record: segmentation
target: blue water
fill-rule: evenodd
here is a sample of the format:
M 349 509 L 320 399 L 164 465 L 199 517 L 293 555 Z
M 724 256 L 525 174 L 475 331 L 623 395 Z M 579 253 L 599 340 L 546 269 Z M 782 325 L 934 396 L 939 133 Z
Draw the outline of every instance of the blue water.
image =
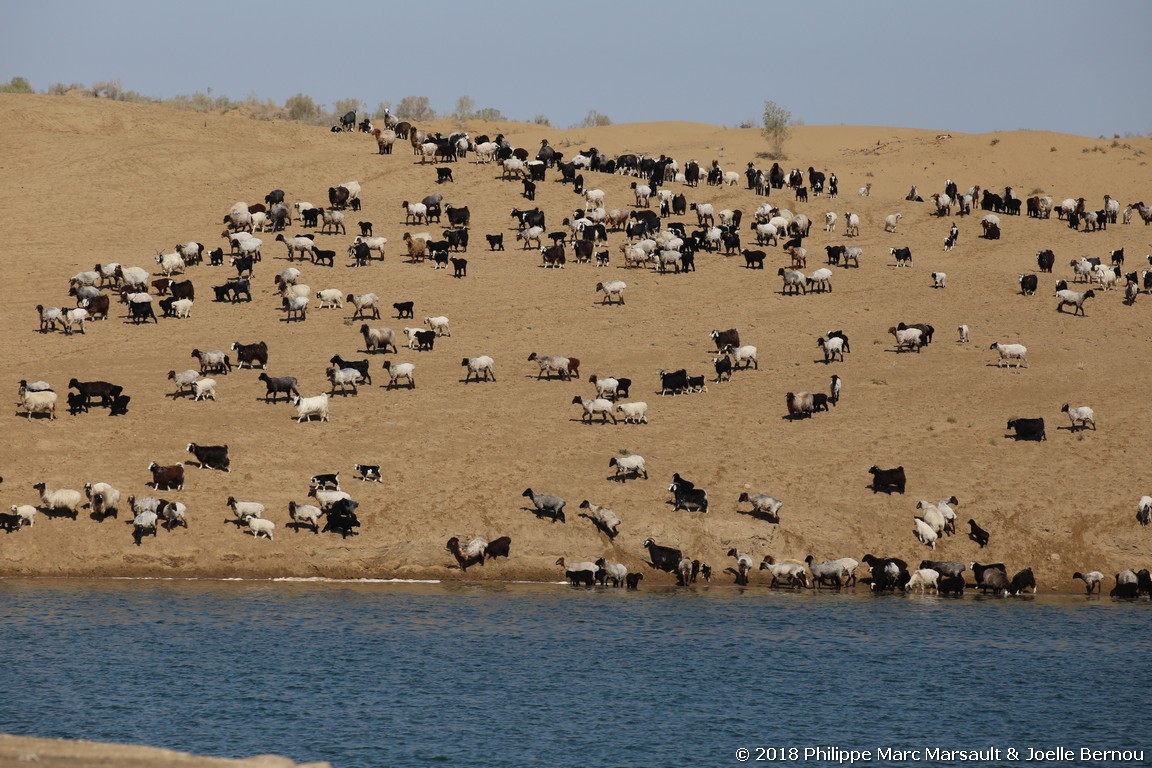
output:
M 751 764 L 832 764 L 829 760 L 802 759 L 805 746 L 872 751 L 867 765 L 961 765 L 941 760 L 878 760 L 877 748 L 1014 749 L 1144 749 L 1144 765 L 1152 761 L 1152 746 L 1142 724 L 1151 703 L 1152 604 L 1076 598 L 1000 599 L 774 593 L 761 589 L 595 591 L 548 585 L 461 585 L 353 583 L 109 581 L 0 581 L 0 732 L 144 744 L 229 758 L 276 752 L 300 761 L 329 760 L 335 768 L 446 765 L 500 766 L 735 766 L 737 748 L 751 749 Z M 755 760 L 758 748 L 801 749 L 797 760 Z M 975 764 L 1013 764 L 1005 758 Z

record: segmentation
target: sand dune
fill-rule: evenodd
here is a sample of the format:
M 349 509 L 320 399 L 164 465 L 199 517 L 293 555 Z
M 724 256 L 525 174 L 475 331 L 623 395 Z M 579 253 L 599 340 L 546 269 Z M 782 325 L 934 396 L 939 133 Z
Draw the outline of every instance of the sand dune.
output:
M 1149 139 L 1097 140 L 1040 132 L 965 135 L 882 127 L 796 127 L 784 165 L 835 171 L 842 195 L 798 204 L 778 190 L 768 200 L 814 218 L 808 272 L 821 265 L 824 245 L 844 242 L 865 248 L 860 270 L 834 269 L 832 294 L 783 297 L 776 271 L 787 258 L 772 247 L 764 272 L 745 270 L 742 258 L 700 253 L 695 275 L 623 270 L 613 232 L 611 266 L 542 270 L 538 254 L 516 249 L 509 210 L 524 204 L 518 182 L 499 182 L 497 166 L 460 161 L 443 187 L 401 142 L 392 156 L 379 156 L 371 138 L 304 126 L 85 99 L 0 95 L 8 227 L 3 267 L 8 298 L 0 314 L 6 373 L 0 387 L 14 397 L 19 379 L 47 379 L 62 392 L 71 377 L 119 382 L 133 398 L 129 416 L 110 419 L 102 409 L 52 422 L 19 418 L 12 398 L 0 451 L 2 504 L 35 503 L 34 482 L 80 489 L 85 482 L 108 481 L 127 494 L 149 495 L 147 464 L 184 462 L 187 442 L 230 445 L 231 474 L 188 467 L 186 491 L 169 495 L 189 505 L 192 526 L 133 545 L 127 520 L 48 520 L 1 539 L 0 575 L 277 576 L 557 579 L 556 557 L 617 559 L 640 568 L 646 536 L 724 568 L 727 549 L 801 559 L 879 553 L 902 557 L 1007 563 L 1010 572 L 1031 565 L 1043 590 L 1076 591 L 1072 571 L 1152 566 L 1147 532 L 1135 520 L 1136 499 L 1150 490 L 1144 401 L 1152 296 L 1125 307 L 1120 291 L 1100 292 L 1083 318 L 1056 314 L 1052 280 L 1071 277 L 1070 258 L 1126 247 L 1128 270 L 1144 267 L 1150 232 L 1138 222 L 1097 233 L 1072 232 L 1063 222 L 1005 218 L 1000 242 L 979 240 L 979 215 L 957 221 L 962 235 L 954 252 L 941 251 L 950 223 L 903 197 L 914 183 L 926 198 L 952 177 L 961 185 L 1084 198 L 1098 208 L 1106 192 L 1124 204 L 1147 197 Z M 155 252 L 192 239 L 217 248 L 223 213 L 238 199 L 256 203 L 273 187 L 319 204 L 331 184 L 360 180 L 365 207 L 344 236 L 317 236 L 340 254 L 335 268 L 301 266 L 307 285 L 416 302 L 416 317 L 448 315 L 454 331 L 431 351 L 372 356 L 374 385 L 332 403 L 331 423 L 296 424 L 290 405 L 264 405 L 256 371 L 220 375 L 218 403 L 169 398 L 168 370 L 195 367 L 189 351 L 264 339 L 271 350 L 270 374 L 299 376 L 305 396 L 327 390 L 324 370 L 331 355 L 365 358 L 351 311 L 312 310 L 306 323 L 283 323 L 271 277 L 289 263 L 269 233 L 252 304 L 215 304 L 208 299 L 232 270 L 198 265 L 188 271 L 199 296 L 191 319 L 134 327 L 116 313 L 83 336 L 38 335 L 34 305 L 68 304 L 67 278 L 102 261 L 153 268 Z M 642 150 L 740 171 L 766 147 L 758 132 L 678 122 L 564 130 L 517 124 L 467 124 L 472 134 L 501 132 L 533 152 L 543 137 L 567 155 L 594 145 L 609 154 Z M 401 203 L 435 191 L 473 211 L 468 279 L 400 259 L 403 217 Z M 648 401 L 650 425 L 582 425 L 572 395 L 592 395 L 591 383 L 536 380 L 532 352 L 579 356 L 583 373 L 632 377 L 632 399 Z M 363 532 L 350 539 L 286 530 L 288 500 L 304 501 L 311 474 L 338 470 L 361 505 Z M 710 330 L 730 327 L 759 349 L 760 367 L 690 396 L 659 397 L 659 369 L 711 373 Z M 951 496 L 993 536 L 985 551 L 959 534 L 928 550 L 912 536 L 916 501 Z M 512 536 L 512 557 L 460 573 L 443 544 L 452 535 Z M 833 372 L 845 381 L 840 407 L 800 423 L 785 419 L 785 392 L 825 389 Z M 227 496 L 265 502 L 278 526 L 275 541 L 255 540 L 225 522 Z M 353 270 L 343 254 L 360 219 L 391 240 L 385 262 Z M 761 199 L 742 187 L 672 187 L 695 201 L 744 210 L 745 229 Z M 714 506 L 708 515 L 672 511 L 666 486 L 677 471 L 709 490 Z M 550 171 L 536 198 L 554 230 L 582 201 Z M 901 321 L 932 323 L 938 337 L 923 353 L 896 354 L 886 330 Z M 613 507 L 625 521 L 613 544 L 575 513 L 584 498 Z M 527 486 L 568 499 L 567 524 L 537 520 L 520 495 Z M 778 526 L 736 511 L 744 489 L 768 492 L 785 501 Z M 1053 248 L 1058 266 L 1034 298 L 1017 296 L 1016 275 L 1034 270 L 1039 248 Z M 872 493 L 867 468 L 904 465 L 910 482 L 905 496 Z M 1005 423 L 1012 416 L 1044 416 L 1050 439 L 1040 444 L 1006 440 Z M 653 479 L 611 482 L 608 460 L 623 451 L 645 455 Z M 815 339 L 829 328 L 845 328 L 853 343 L 846 362 L 824 366 Z M 482 353 L 495 357 L 498 383 L 464 385 L 460 359 Z M 631 206 L 630 178 L 586 173 L 587 185 L 606 190 L 608 207 Z M 1100 430 L 1072 435 L 1059 408 L 1065 402 L 1096 407 Z M 384 391 L 384 359 L 415 362 L 417 389 Z M 1030 367 L 1019 371 L 995 368 L 994 340 L 1027 344 Z M 629 282 L 626 306 L 601 307 L 593 286 L 606 275 Z M 820 231 L 826 210 L 860 213 L 861 237 Z M 354 462 L 383 465 L 385 483 L 362 484 L 350 479 Z M 887 250 L 909 245 L 916 266 L 896 270 Z M 490 253 L 482 234 L 504 232 L 508 251 Z M 897 234 L 883 233 L 884 215 L 903 213 Z M 972 344 L 955 343 L 960 323 L 972 327 Z M 931 288 L 932 271 L 948 272 L 947 289 Z M 371 323 L 399 329 L 412 322 L 387 318 Z

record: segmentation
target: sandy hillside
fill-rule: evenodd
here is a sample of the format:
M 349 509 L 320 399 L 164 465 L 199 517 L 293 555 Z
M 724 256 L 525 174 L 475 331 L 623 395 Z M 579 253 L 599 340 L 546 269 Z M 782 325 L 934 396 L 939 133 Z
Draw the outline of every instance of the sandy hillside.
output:
M 0 764 L 34 764 L 40 768 L 305 768 L 331 768 L 327 762 L 299 764 L 287 758 L 269 755 L 240 760 L 231 760 L 200 757 L 174 751 L 143 746 L 112 744 L 84 741 L 70 741 L 7 735 L 0 735 Z
M 979 215 L 961 220 L 958 248 L 941 251 L 950 222 L 903 198 L 913 183 L 926 198 L 952 177 L 961 186 L 1085 198 L 1098 208 L 1107 192 L 1124 204 L 1147 197 L 1152 140 L 1096 140 L 1041 132 L 969 135 L 870 127 L 795 128 L 785 165 L 836 172 L 842 195 L 798 204 L 778 190 L 768 200 L 813 218 L 808 272 L 820 266 L 827 243 L 859 244 L 866 252 L 860 270 L 835 268 L 833 293 L 783 297 L 777 271 L 787 258 L 773 246 L 764 272 L 745 270 L 742 257 L 701 253 L 695 275 L 623 269 L 619 252 L 624 233 L 611 233 L 612 264 L 542 270 L 537 253 L 517 250 L 509 210 L 524 205 L 519 182 L 501 182 L 497 167 L 464 160 L 453 165 L 456 182 L 440 187 L 404 144 L 382 157 L 370 138 L 311 127 L 84 99 L 3 95 L 0 106 L 7 246 L 0 262 L 8 289 L 0 320 L 9 406 L 0 456 L 2 505 L 37 502 L 32 483 L 75 488 L 101 480 L 137 496 L 149 495 L 147 465 L 184 462 L 187 442 L 230 445 L 231 474 L 188 467 L 186 490 L 165 495 L 188 504 L 192 527 L 133 544 L 125 512 L 115 521 L 52 519 L 0 539 L 0 575 L 286 576 L 464 578 L 443 546 L 450 535 L 512 536 L 512 558 L 469 570 L 466 578 L 559 578 L 556 557 L 617 559 L 640 568 L 646 536 L 724 568 L 728 548 L 781 558 L 861 556 L 865 553 L 1033 566 L 1044 590 L 1078 590 L 1072 571 L 1152 566 L 1151 533 L 1135 523 L 1136 500 L 1149 491 L 1147 390 L 1152 296 L 1125 307 L 1118 289 L 1089 300 L 1085 318 L 1056 314 L 1053 278 L 1071 278 L 1070 258 L 1126 248 L 1128 270 L 1146 266 L 1150 231 L 1139 222 L 1097 233 L 1072 232 L 1062 221 L 1004 217 L 1001 241 L 980 240 Z M 252 304 L 213 304 L 210 289 L 234 273 L 227 267 L 191 267 L 198 298 L 191 319 L 134 327 L 117 312 L 81 336 L 37 333 L 36 304 L 69 306 L 68 277 L 101 261 L 155 268 L 154 253 L 191 240 L 220 246 L 221 218 L 235 201 L 259 202 L 272 188 L 284 188 L 290 201 L 323 202 L 329 185 L 359 180 L 364 212 L 349 214 L 349 234 L 316 237 L 341 253 L 335 268 L 302 265 L 304 284 L 416 303 L 416 318 L 447 314 L 453 330 L 430 351 L 372 356 L 374 385 L 333 401 L 331 423 L 296 424 L 291 405 L 264 405 L 257 370 L 219 376 L 219 402 L 171 399 L 167 371 L 194 367 L 191 349 L 227 349 L 233 341 L 269 343 L 271 375 L 297 375 L 305 396 L 325 391 L 329 357 L 366 358 L 351 310 L 313 310 L 305 323 L 286 324 L 271 289 L 273 275 L 288 266 L 283 247 L 267 234 Z M 567 155 L 593 145 L 609 155 L 642 150 L 740 171 L 766 147 L 758 132 L 678 122 L 563 131 L 515 124 L 468 124 L 471 134 L 502 132 L 532 152 L 545 137 Z M 435 192 L 473 212 L 468 278 L 401 260 L 402 203 Z M 17 418 L 17 381 L 46 379 L 62 394 L 70 378 L 112 380 L 133 397 L 129 416 L 110 419 L 105 409 L 52 421 Z M 346 540 L 286 530 L 288 500 L 304 501 L 311 474 L 337 470 L 361 506 L 362 534 Z M 692 396 L 659 397 L 659 369 L 711 373 L 711 330 L 733 327 L 759 349 L 760 366 Z M 572 395 L 590 396 L 592 373 L 633 378 L 632 399 L 649 402 L 649 425 L 582 425 Z M 951 496 L 993 536 L 984 552 L 960 533 L 929 551 L 912 536 L 916 501 Z M 840 407 L 799 423 L 785 419 L 786 391 L 826 390 L 833 372 L 845 382 Z M 266 503 L 277 528 L 275 541 L 256 541 L 225 522 L 227 496 Z M 385 262 L 356 270 L 343 255 L 360 219 L 391 240 Z M 760 198 L 740 187 L 702 186 L 683 190 L 690 201 L 744 210 L 744 237 Z M 708 514 L 672 512 L 666 487 L 676 470 L 709 491 L 714 507 Z M 582 201 L 550 171 L 537 196 L 552 231 Z M 886 330 L 901 321 L 933 324 L 937 340 L 921 354 L 896 354 Z M 583 381 L 536 381 L 532 352 L 580 357 Z M 736 498 L 747 487 L 785 500 L 779 526 L 738 512 Z M 576 514 L 583 498 L 613 507 L 625 522 L 614 544 Z M 535 519 L 521 494 L 527 486 L 568 499 L 567 524 Z M 1033 271 L 1039 248 L 1053 248 L 1058 266 L 1035 297 L 1018 296 L 1017 274 Z M 652 479 L 611 483 L 608 460 L 622 450 L 646 456 Z M 910 482 L 906 495 L 872 494 L 867 468 L 904 465 Z M 815 339 L 829 328 L 845 328 L 853 344 L 846 362 L 824 366 Z M 1006 440 L 1005 422 L 1016 415 L 1047 419 L 1049 439 L 1041 444 Z M 1030 368 L 998 370 L 988 344 L 996 340 L 1027 344 Z M 631 205 L 630 178 L 587 173 L 588 186 L 605 189 L 608 207 Z M 385 390 L 381 360 L 415 362 L 417 389 Z M 1095 406 L 1100 430 L 1072 435 L 1060 407 L 1065 402 Z M 464 385 L 462 356 L 494 356 L 499 382 Z M 861 214 L 860 238 L 820 230 L 826 210 Z M 601 307 L 593 286 L 607 277 L 627 280 L 626 306 Z M 354 462 L 383 465 L 385 483 L 361 484 L 351 478 Z M 915 267 L 896 270 L 888 248 L 908 245 Z M 504 231 L 508 251 L 490 254 L 482 235 Z M 883 233 L 884 215 L 904 213 L 897 234 Z M 972 327 L 972 344 L 955 343 L 960 323 Z M 931 288 L 932 271 L 948 272 L 947 289 Z M 399 329 L 414 322 L 386 317 L 372 324 Z

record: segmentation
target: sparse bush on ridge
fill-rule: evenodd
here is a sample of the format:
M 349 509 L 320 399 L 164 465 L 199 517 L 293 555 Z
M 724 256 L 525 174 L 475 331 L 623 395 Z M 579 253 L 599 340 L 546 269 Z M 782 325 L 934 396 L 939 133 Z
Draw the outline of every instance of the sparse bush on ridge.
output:
M 572 126 L 574 128 L 587 128 L 608 126 L 612 124 L 611 118 L 593 109 L 588 111 L 585 117 L 579 124 Z
M 319 110 L 312 98 L 304 94 L 296 94 L 285 101 L 285 110 L 288 117 L 293 120 L 312 120 L 319 116 Z
M 430 105 L 428 97 L 424 96 L 405 96 L 397 103 L 395 113 L 398 118 L 414 122 L 424 122 L 436 119 L 437 115 Z
M 337 99 L 333 103 L 333 115 L 337 120 L 346 113 L 350 111 L 357 113 L 359 119 L 361 113 L 364 109 L 364 102 L 357 98 L 350 98 Z
M 790 122 L 792 118 L 790 111 L 771 100 L 765 100 L 762 118 L 762 136 L 770 143 L 773 159 L 784 159 L 784 145 L 790 134 Z
M 30 84 L 25 78 L 17 76 L 12 78 L 9 82 L 0 86 L 0 93 L 32 93 L 34 92 Z

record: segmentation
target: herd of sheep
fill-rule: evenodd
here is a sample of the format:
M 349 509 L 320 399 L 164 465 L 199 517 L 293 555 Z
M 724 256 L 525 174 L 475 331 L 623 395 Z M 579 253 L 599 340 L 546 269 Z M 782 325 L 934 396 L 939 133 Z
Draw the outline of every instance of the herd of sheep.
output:
M 741 230 L 742 212 L 698 200 L 685 207 L 687 193 L 699 196 L 700 167 L 665 157 L 605 156 L 593 147 L 565 161 L 544 141 L 535 156 L 496 137 L 420 137 L 418 128 L 389 125 L 372 133 L 384 155 L 397 139 L 409 138 L 416 157 L 448 162 L 475 153 L 475 164 L 501 163 L 503 179 L 521 180 L 529 203 L 535 199 L 535 183 L 555 173 L 578 194 L 576 211 L 512 211 L 517 241 L 540 252 L 544 268 L 564 268 L 568 262 L 676 274 L 695 273 L 698 256 L 741 254 L 748 270 L 762 269 L 767 247 L 776 246 L 788 262 L 778 270 L 782 295 L 832 294 L 835 266 L 849 279 L 874 254 L 848 244 L 826 245 L 827 264 L 808 272 L 811 218 L 823 219 L 827 236 L 843 221 L 847 238 L 859 237 L 863 223 L 858 212 L 793 213 L 779 197 L 791 193 L 795 202 L 839 204 L 836 175 L 778 168 L 724 171 L 714 162 L 707 183 L 728 187 L 747 179 L 751 225 Z M 323 249 L 320 237 L 345 235 L 347 210 L 367 217 L 372 189 L 350 180 L 330 187 L 328 207 L 300 201 L 289 207 L 283 190 L 272 190 L 262 204 L 234 203 L 223 217 L 228 253 L 192 241 L 155 255 L 155 270 L 104 262 L 67 280 L 76 307 L 38 303 L 36 332 L 86 333 L 122 305 L 124 323 L 192 321 L 196 298 L 191 276 L 219 270 L 230 274 L 214 291 L 216 304 L 252 303 L 250 287 L 263 261 L 272 257 L 256 233 L 275 232 L 287 260 L 324 275 L 342 249 Z M 190 353 L 200 367 L 169 371 L 173 400 L 216 401 L 243 387 L 265 385 L 264 402 L 276 402 L 280 394 L 294 406 L 297 423 L 337 421 L 355 408 L 332 403 L 350 403 L 372 379 L 370 367 L 386 373 L 385 389 L 416 390 L 415 365 L 380 356 L 434 352 L 437 338 L 453 336 L 448 316 L 429 314 L 418 328 L 374 326 L 387 302 L 376 292 L 350 293 L 334 287 L 312 288 L 298 267 L 288 266 L 273 277 L 285 322 L 316 323 L 309 309 L 347 311 L 358 337 L 368 358 L 349 360 L 335 354 L 323 369 L 328 391 L 300 392 L 300 377 L 268 374 L 278 350 L 261 341 Z M 117 518 L 121 505 L 130 516 L 136 546 L 159 529 L 189 528 L 186 504 L 152 495 L 126 496 L 106 482 L 89 483 L 80 491 L 27 483 L 39 493 L 39 504 L 14 504 L 2 524 L 10 532 L 33 524 L 38 513 L 75 518 L 80 508 L 91 508 L 95 519 Z M 429 226 L 446 211 L 450 221 L 442 236 L 406 231 L 398 240 L 406 262 L 441 267 L 452 260 L 456 278 L 467 280 L 467 260 L 447 255 L 467 252 L 468 208 L 448 205 L 438 193 L 403 205 L 405 227 Z M 759 350 L 733 329 L 712 332 L 714 374 L 694 375 L 683 369 L 660 371 L 658 397 L 707 391 L 707 380 L 719 383 L 760 370 Z M 1072 280 L 1096 286 L 1081 292 L 1056 284 L 1057 310 L 1084 316 L 1085 301 L 1122 284 L 1128 305 L 1150 286 L 1149 273 L 1124 272 L 1123 248 L 1102 259 L 1074 259 Z M 311 502 L 289 502 L 286 526 L 353 536 L 360 525 L 356 501 L 328 476 L 317 475 L 308 483 Z M 868 555 L 866 581 L 875 589 L 963 591 L 965 565 L 927 560 L 911 570 L 902 559 Z M 593 373 L 589 395 L 572 397 L 582 423 L 646 425 L 652 413 L 648 402 L 630 398 L 631 378 Z M 975 186 L 962 193 L 949 179 L 932 200 L 932 218 L 983 208 L 982 237 L 995 241 L 1024 203 L 1008 187 L 1001 196 Z M 1138 214 L 1148 224 L 1152 211 L 1140 202 L 1123 209 L 1109 196 L 1100 211 L 1091 211 L 1082 197 L 1060 203 L 1039 197 L 1027 200 L 1028 217 L 1096 230 Z M 789 561 L 766 555 L 759 565 L 774 587 L 854 586 L 857 560 Z M 558 560 L 572 584 L 636 585 L 640 572 L 603 558 Z M 918 502 L 911 534 L 928 549 L 955 531 L 955 498 Z M 84 413 L 96 403 L 130 419 L 125 385 L 71 380 L 67 400 L 69 413 Z M 838 405 L 843 381 L 833 374 L 827 391 L 782 392 L 781 403 L 793 424 Z M 672 573 L 682 585 L 712 576 L 709 565 L 646 539 L 650 567 Z M 461 569 L 509 553 L 509 537 L 452 536 L 446 547 Z M 276 528 L 265 504 L 228 497 L 229 522 L 253 536 L 273 540 Z M 21 380 L 18 399 L 25 418 L 57 418 L 57 393 L 49 382 Z M 360 234 L 346 242 L 350 268 L 384 260 L 390 239 L 374 235 L 371 221 L 359 221 Z M 1010 577 L 1005 566 L 981 566 L 976 585 L 997 594 L 1036 591 L 1029 568 Z M 888 329 L 896 352 L 927 352 L 935 330 L 929 323 L 900 322 Z M 581 380 L 578 358 L 533 352 L 528 358 L 539 379 Z M 707 514 L 708 494 L 676 474 L 670 488 L 672 508 Z M 628 185 L 633 200 L 608 209 L 609 195 L 591 183 L 594 173 L 622 173 L 638 177 Z M 494 355 L 478 354 L 462 358 L 463 383 L 497 383 Z M 826 366 L 844 363 L 851 348 L 844 330 L 831 330 L 815 339 Z M 616 512 L 586 500 L 580 506 L 605 540 L 614 541 L 622 524 Z M 566 524 L 562 497 L 525 490 L 537 518 Z M 766 493 L 744 493 L 738 498 L 763 520 L 779 525 L 782 501 Z M 183 466 L 151 464 L 151 489 L 157 493 L 183 490 Z M 992 342 L 996 367 L 1028 368 L 1028 348 L 1019 342 Z M 649 478 L 644 457 L 622 454 L 608 459 L 616 481 Z M 228 446 L 196 446 L 188 446 L 200 467 L 229 471 Z M 605 311 L 625 311 L 625 280 L 595 280 Z M 1117 575 L 1116 595 L 1152 594 L 1147 570 Z M 903 494 L 904 470 L 872 468 L 872 489 Z M 1008 424 L 1019 439 L 1046 440 L 1043 418 L 1013 418 Z M 1063 405 L 1074 432 L 1098 425 L 1090 405 Z M 735 583 L 750 583 L 752 557 L 733 548 Z M 234 367 L 260 370 L 250 385 L 221 383 Z M 908 219 L 896 211 L 880 223 L 885 233 L 896 235 Z M 893 266 L 914 268 L 909 247 L 892 247 Z M 414 318 L 412 300 L 392 303 L 396 319 Z M 969 538 L 983 548 L 990 534 L 971 519 Z M 361 481 L 380 481 L 380 468 L 356 464 Z M 1146 526 L 1152 513 L 1152 497 L 1139 501 L 1137 519 Z M 951 292 L 945 272 L 932 272 L 930 287 Z M 1020 275 L 1021 294 L 1036 293 L 1036 275 Z M 489 253 L 503 250 L 502 232 L 486 235 Z M 952 224 L 943 249 L 955 249 L 960 231 Z M 1093 592 L 1100 572 L 1077 573 Z M 695 213 L 695 228 L 671 218 Z M 970 341 L 970 328 L 960 325 L 958 344 Z M 1052 272 L 1042 250 L 1037 261 L 1041 271 Z M 455 183 L 451 173 L 438 173 L 436 183 Z M 622 238 L 615 249 L 608 247 L 608 235 Z M 152 386 L 135 380 L 124 384 L 133 389 Z M 915 187 L 904 200 L 920 200 Z M 858 195 L 872 196 L 870 183 Z

